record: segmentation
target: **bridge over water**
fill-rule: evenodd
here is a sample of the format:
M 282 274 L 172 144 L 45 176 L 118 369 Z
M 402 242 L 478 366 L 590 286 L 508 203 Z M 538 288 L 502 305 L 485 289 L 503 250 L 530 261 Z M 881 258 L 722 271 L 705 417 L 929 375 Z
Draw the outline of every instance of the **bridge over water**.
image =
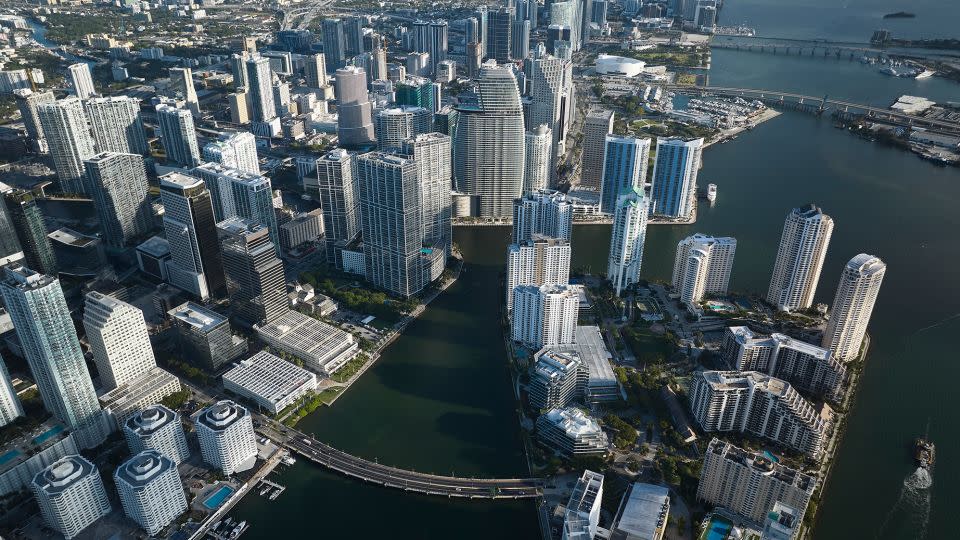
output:
M 543 489 L 543 480 L 538 478 L 504 479 L 479 479 L 427 474 L 393 467 L 365 460 L 334 448 L 300 432 L 290 430 L 291 437 L 286 440 L 285 444 L 289 449 L 314 462 L 339 473 L 369 482 L 385 486 L 423 494 L 474 499 L 515 499 L 540 497 Z

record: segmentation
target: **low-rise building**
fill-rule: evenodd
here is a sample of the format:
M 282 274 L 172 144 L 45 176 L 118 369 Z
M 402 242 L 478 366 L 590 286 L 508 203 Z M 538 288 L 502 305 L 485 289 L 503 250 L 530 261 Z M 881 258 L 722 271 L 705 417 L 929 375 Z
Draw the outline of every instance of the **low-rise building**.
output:
M 26 488 L 35 475 L 46 467 L 64 457 L 78 452 L 78 447 L 72 433 L 61 424 L 51 420 L 41 424 L 38 428 L 7 443 L 0 447 L 0 497 Z
M 574 401 L 582 396 L 586 385 L 587 373 L 577 353 L 558 352 L 551 349 L 544 349 L 537 354 L 537 359 L 530 371 L 530 381 L 528 385 L 530 405 L 536 410 L 562 408 Z
M 117 426 L 122 426 L 130 417 L 159 402 L 164 398 L 182 389 L 179 379 L 174 375 L 159 367 L 154 366 L 136 378 L 121 385 L 99 396 L 101 407 L 110 415 Z
M 325 376 L 330 376 L 359 353 L 359 346 L 351 334 L 297 311 L 290 310 L 283 315 L 271 321 L 253 327 L 257 336 L 272 347 L 297 357 L 304 362 L 304 367 Z
M 304 244 L 311 243 L 316 241 L 323 236 L 323 225 L 322 212 L 319 208 L 310 212 L 300 213 L 296 215 L 289 221 L 280 225 L 280 239 L 281 247 L 285 250 L 290 250 Z
M 178 465 L 189 458 L 190 453 L 179 414 L 162 405 L 158 404 L 147 408 L 127 420 L 123 425 L 124 435 L 132 454 L 136 454 L 146 450 L 155 450 L 170 458 Z
M 278 413 L 318 387 L 315 374 L 265 351 L 261 351 L 247 359 L 241 361 L 222 377 L 224 388 L 257 404 L 274 414 Z
M 149 535 L 154 536 L 188 509 L 182 483 L 177 470 L 177 465 L 172 459 L 154 450 L 146 450 L 135 455 L 118 467 L 114 473 L 114 479 L 125 514 L 140 525 Z
M 60 459 L 36 474 L 31 483 L 31 487 L 45 522 L 49 527 L 61 533 L 68 540 L 78 535 L 87 527 L 112 510 L 99 472 L 94 464 L 81 456 L 74 454 Z
M 154 236 L 137 246 L 136 251 L 139 268 L 143 272 L 158 279 L 165 281 L 168 277 L 167 262 L 171 260 L 171 255 L 169 243 L 166 239 L 159 236 Z
M 256 437 L 251 417 L 247 409 L 229 400 L 222 400 L 198 413 L 195 419 L 195 424 L 203 458 L 206 463 L 228 475 L 248 470 L 255 465 L 257 453 Z
M 669 489 L 664 486 L 635 482 L 624 495 L 611 529 L 611 537 L 620 540 L 661 540 L 667 530 L 670 507 L 670 500 Z
M 603 432 L 597 421 L 579 409 L 573 408 L 553 409 L 541 415 L 536 422 L 538 440 L 544 445 L 556 453 L 568 457 L 575 457 L 591 455 L 606 455 L 609 446 L 607 435 Z

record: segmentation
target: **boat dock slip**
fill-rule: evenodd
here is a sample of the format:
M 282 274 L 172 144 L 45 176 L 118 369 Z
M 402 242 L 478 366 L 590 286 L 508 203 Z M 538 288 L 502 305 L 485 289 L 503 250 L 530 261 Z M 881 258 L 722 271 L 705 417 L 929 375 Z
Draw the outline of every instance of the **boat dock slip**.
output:
M 261 480 L 260 485 L 265 487 L 260 487 L 259 494 L 262 496 L 267 496 L 271 500 L 275 500 L 287 488 L 265 478 Z

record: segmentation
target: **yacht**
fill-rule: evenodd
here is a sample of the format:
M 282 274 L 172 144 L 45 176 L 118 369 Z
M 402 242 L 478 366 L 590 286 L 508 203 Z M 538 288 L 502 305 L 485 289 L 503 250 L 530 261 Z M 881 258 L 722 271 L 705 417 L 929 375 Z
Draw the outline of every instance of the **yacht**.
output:
M 717 188 L 716 184 L 708 184 L 706 198 L 711 203 L 715 202 L 717 194 Z

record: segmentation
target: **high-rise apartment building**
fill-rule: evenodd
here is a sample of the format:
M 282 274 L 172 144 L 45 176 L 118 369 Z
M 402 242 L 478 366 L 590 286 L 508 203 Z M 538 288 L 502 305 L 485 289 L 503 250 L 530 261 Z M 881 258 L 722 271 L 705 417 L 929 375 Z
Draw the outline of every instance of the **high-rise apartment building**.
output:
M 177 68 L 169 68 L 169 72 L 170 88 L 176 98 L 184 100 L 189 111 L 195 116 L 199 116 L 200 112 L 198 99 L 194 85 L 191 68 L 187 67 L 181 67 Z
M 335 18 L 327 18 L 322 21 L 321 26 L 323 49 L 327 71 L 335 71 L 345 66 L 346 56 L 346 46 L 343 20 Z
M 842 396 L 844 383 L 846 376 L 846 369 L 843 363 L 832 357 L 829 350 L 777 333 L 768 336 L 755 333 L 746 326 L 733 326 L 726 329 L 720 352 L 722 357 L 730 369 L 744 371 L 759 371 L 789 382 L 793 387 L 822 398 L 837 402 Z
M 316 160 L 316 170 L 317 186 L 323 211 L 326 254 L 327 261 L 333 263 L 337 269 L 344 269 L 339 246 L 344 246 L 357 238 L 361 232 L 360 219 L 360 190 L 357 170 L 356 155 L 343 149 L 335 149 Z
M 579 308 L 579 287 L 559 284 L 546 284 L 541 286 L 531 285 L 522 285 L 514 288 L 512 328 L 512 339 L 534 350 L 538 350 L 546 346 L 573 343 Z
M 232 217 L 217 224 L 220 234 L 222 256 L 230 299 L 231 308 L 234 315 L 251 326 L 265 321 L 269 321 L 286 312 L 288 308 L 283 264 L 277 256 L 277 250 L 273 243 L 266 227 L 255 221 Z
M 689 306 L 696 306 L 708 294 L 725 294 L 728 288 L 737 244 L 736 239 L 729 237 L 714 237 L 698 233 L 679 241 L 677 248 L 672 277 L 672 286 L 682 301 Z
M 272 71 L 269 58 L 258 56 L 254 56 L 246 61 L 246 68 L 251 120 L 255 122 L 271 122 L 276 116 L 272 84 Z
M 665 138 L 661 137 L 657 139 L 656 157 L 654 163 L 650 210 L 651 214 L 655 214 L 673 218 L 689 219 L 692 215 L 695 203 L 697 175 L 701 164 L 701 156 L 704 139 L 684 139 L 676 137 Z
M 501 64 L 505 64 L 511 61 L 510 49 L 512 41 L 512 35 L 513 9 L 502 7 L 496 11 L 490 11 L 486 13 L 488 28 L 484 38 L 488 40 L 485 57 L 490 58 Z
M 308 56 L 304 58 L 304 71 L 307 87 L 317 89 L 328 86 L 328 78 L 326 72 L 326 63 L 324 53 L 319 53 Z
M 886 264 L 877 257 L 861 253 L 852 258 L 844 267 L 830 313 L 829 320 L 823 339 L 822 346 L 829 349 L 835 359 L 845 362 L 856 359 L 860 353 L 861 347 L 886 270 Z
M 229 63 L 233 77 L 234 89 L 238 92 L 246 92 L 249 88 L 247 76 L 246 62 L 249 58 L 249 54 L 245 51 L 242 51 L 238 54 L 232 54 L 229 60 Z
M 216 163 L 206 163 L 190 171 L 193 175 L 203 180 L 211 195 L 211 201 L 217 222 L 237 216 L 259 223 L 268 228 L 271 240 L 279 251 L 279 231 L 276 214 L 273 204 L 273 192 L 270 178 L 256 173 L 252 173 L 226 167 Z
M 508 313 L 512 311 L 514 301 L 513 297 L 515 288 L 522 285 L 569 284 L 569 276 L 571 247 L 567 240 L 536 235 L 522 243 L 509 245 L 507 250 L 508 260 L 506 288 L 506 304 Z
M 38 272 L 50 275 L 56 275 L 57 261 L 50 242 L 42 214 L 36 202 L 35 196 L 30 192 L 18 190 L 13 190 L 4 194 L 4 200 L 12 228 L 15 232 L 24 255 L 25 261 L 29 268 Z
M 64 457 L 52 463 L 34 476 L 30 485 L 46 525 L 60 533 L 68 540 L 74 538 L 95 521 L 111 512 L 111 508 L 100 473 L 95 465 L 83 457 L 75 454 Z
M 70 65 L 68 69 L 70 81 L 76 97 L 80 99 L 84 99 L 98 95 L 93 82 L 89 64 L 82 62 Z
M 95 141 L 97 153 L 110 152 L 148 155 L 149 151 L 141 118 L 139 101 L 135 98 L 124 96 L 111 96 L 113 97 L 93 98 L 84 101 L 84 108 Z
M 510 51 L 511 57 L 515 60 L 522 60 L 528 57 L 530 53 L 530 42 L 531 26 L 529 20 L 516 20 L 512 22 L 511 35 L 511 44 Z
M 812 304 L 834 226 L 834 220 L 813 204 L 793 209 L 786 217 L 782 234 L 766 300 L 781 310 L 790 311 L 809 308 Z
M 11 380 L 9 372 L 3 359 L 0 356 L 0 427 L 5 426 L 25 414 L 21 403 Z
M 800 511 L 778 500 L 774 505 L 772 509 L 767 515 L 761 535 L 761 540 L 794 540 L 799 535 L 799 531 L 801 527 L 800 515 Z
M 754 454 L 714 437 L 706 450 L 697 491 L 697 500 L 723 507 L 756 523 L 762 523 L 778 501 L 800 510 L 800 520 L 816 487 L 816 478 L 774 461 L 762 454 Z
M 607 279 L 612 282 L 617 295 L 624 289 L 638 282 L 642 263 L 647 221 L 647 202 L 642 188 L 636 187 L 621 195 L 617 201 L 611 238 L 607 272 Z
M 23 267 L 8 267 L 0 287 L 7 310 L 10 314 L 22 350 L 37 384 L 46 409 L 74 431 L 79 447 L 90 448 L 100 444 L 107 435 L 100 407 L 59 280 Z
M 692 414 L 702 429 L 707 432 L 734 432 L 769 440 L 815 459 L 821 455 L 827 437 L 830 421 L 824 418 L 794 389 L 786 382 L 755 371 L 705 371 L 696 373 L 691 380 L 689 391 L 689 401 Z
M 123 248 L 148 234 L 153 228 L 153 213 L 148 192 L 149 188 L 143 158 L 137 154 L 108 152 L 95 155 L 84 162 L 86 173 L 88 192 L 93 201 L 102 230 L 104 242 L 110 247 Z
M 618 199 L 622 194 L 631 192 L 637 188 L 643 190 L 646 179 L 650 148 L 651 142 L 649 138 L 639 138 L 628 136 L 607 135 L 605 141 L 600 200 L 601 198 L 600 211 L 609 214 L 615 214 Z
M 37 109 L 39 105 L 47 103 L 54 103 L 56 99 L 52 91 L 34 92 L 27 88 L 18 89 L 13 91 L 28 136 L 33 142 L 35 150 L 40 153 L 46 153 L 48 150 L 47 144 Z
M 363 19 L 358 16 L 351 16 L 343 19 L 344 38 L 345 46 L 345 54 L 348 56 L 355 56 L 364 53 L 365 50 L 363 36 Z
M 61 188 L 66 193 L 85 193 L 85 187 L 83 183 L 83 161 L 95 154 L 94 140 L 91 135 L 81 99 L 74 97 L 70 97 L 54 102 L 38 104 L 37 114 L 46 139 Z
M 167 263 L 170 283 L 204 300 L 211 297 L 222 298 L 227 293 L 211 196 L 203 181 L 197 178 L 173 171 L 160 178 L 161 197 L 165 210 L 163 221 L 167 239 L 170 246 L 171 260 Z
M 521 195 L 523 187 L 524 160 L 524 120 L 516 80 L 509 67 L 487 62 L 482 67 L 478 82 L 479 103 L 475 105 L 464 104 L 458 110 L 460 114 L 455 138 L 454 159 L 454 170 L 458 191 L 471 195 L 473 215 L 484 217 L 506 217 L 511 215 L 513 200 Z
M 156 114 L 162 143 L 167 155 L 167 160 L 173 162 L 182 167 L 196 167 L 201 161 L 193 117 L 189 110 L 183 109 L 167 104 L 161 104 L 156 107 Z
M 549 55 L 542 50 L 527 61 L 530 83 L 529 119 L 532 126 L 547 124 L 552 131 L 551 176 L 551 189 L 556 187 L 556 171 L 555 160 L 564 144 L 566 129 L 566 118 L 563 110 L 564 98 L 571 90 L 572 80 L 572 65 L 569 61 Z
M 206 463 L 228 475 L 251 469 L 255 463 L 257 454 L 256 436 L 251 417 L 247 409 L 230 400 L 222 400 L 201 411 L 196 418 L 195 423 L 203 458 Z
M 523 193 L 526 194 L 546 190 L 551 183 L 551 175 L 553 163 L 553 137 L 552 130 L 545 124 L 541 124 L 532 131 L 525 132 L 525 157 Z
M 600 191 L 604 168 L 606 141 L 607 136 L 613 134 L 614 112 L 606 109 L 591 109 L 587 114 L 584 126 L 582 150 L 580 188 Z
M 171 458 L 153 450 L 146 450 L 133 456 L 116 469 L 113 476 L 125 514 L 139 525 L 150 535 L 155 535 L 187 510 L 187 502 L 181 480 L 177 470 L 177 464 Z
M 415 162 L 420 190 L 420 197 L 422 240 L 424 246 L 443 249 L 446 256 L 450 255 L 452 239 L 452 207 L 451 192 L 452 188 L 451 137 L 434 132 L 418 135 L 403 142 L 401 149 L 402 154 L 412 158 Z
M 207 143 L 203 148 L 203 160 L 215 162 L 227 167 L 254 174 L 260 174 L 259 162 L 254 135 L 248 132 L 235 132 L 223 136 L 218 140 Z
M 92 290 L 85 297 L 85 303 L 83 323 L 101 382 L 104 388 L 109 390 L 134 380 L 156 366 L 156 362 L 143 314 L 141 310 L 125 302 Z
M 403 142 L 418 135 L 427 133 L 432 131 L 433 115 L 431 111 L 421 107 L 402 106 L 382 109 L 377 112 L 374 125 L 378 148 L 382 150 L 399 150 Z
M 163 405 L 158 404 L 149 407 L 130 417 L 122 426 L 123 433 L 131 453 L 136 454 L 146 450 L 153 450 L 157 451 L 173 460 L 178 465 L 188 459 L 190 454 L 179 414 Z
M 338 122 L 338 134 L 340 145 L 349 148 L 357 148 L 371 145 L 374 141 L 374 128 L 372 118 L 372 107 L 368 97 L 366 81 L 366 74 L 362 69 L 352 66 L 347 66 L 336 71 L 336 87 Z
M 360 212 L 367 279 L 376 286 L 400 296 L 407 297 L 418 292 L 430 281 L 422 272 L 420 257 L 422 245 L 422 234 L 420 196 L 417 167 L 414 160 L 391 154 L 372 152 L 358 157 L 357 166 L 360 189 Z
M 560 192 L 538 192 L 525 194 L 522 198 L 515 199 L 513 203 L 513 216 L 512 243 L 518 244 L 530 239 L 537 235 L 541 235 L 571 241 L 572 229 L 573 205 L 567 200 L 566 195 Z
M 576 484 L 568 502 L 564 513 L 563 540 L 592 540 L 598 532 L 599 527 L 604 478 L 603 474 L 591 471 L 586 469 Z

